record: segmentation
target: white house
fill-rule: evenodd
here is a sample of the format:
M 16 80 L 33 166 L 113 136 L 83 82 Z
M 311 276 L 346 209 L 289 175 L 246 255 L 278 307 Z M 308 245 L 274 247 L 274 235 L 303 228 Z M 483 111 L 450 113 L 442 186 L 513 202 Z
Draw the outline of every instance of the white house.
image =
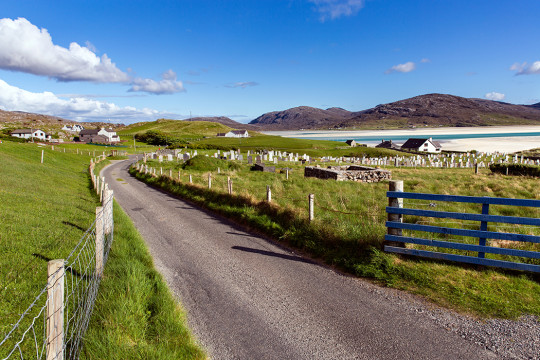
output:
M 425 139 L 413 138 L 408 139 L 401 147 L 402 150 L 410 151 L 423 152 L 436 153 L 440 153 L 442 148 L 440 143 L 432 140 L 431 136 L 430 138 Z
M 246 130 L 233 130 L 226 133 L 219 133 L 218 132 L 217 137 L 233 137 L 240 138 L 249 137 L 248 131 Z
M 63 125 L 65 126 L 61 129 L 63 130 L 73 132 L 79 132 L 85 129 L 84 128 L 82 125 L 78 124 L 73 124 L 75 125 Z
M 33 130 L 35 129 L 18 129 L 11 132 L 11 135 L 15 137 L 27 139 L 32 138 L 38 138 L 38 139 L 47 141 L 52 139 L 52 136 L 39 129 Z

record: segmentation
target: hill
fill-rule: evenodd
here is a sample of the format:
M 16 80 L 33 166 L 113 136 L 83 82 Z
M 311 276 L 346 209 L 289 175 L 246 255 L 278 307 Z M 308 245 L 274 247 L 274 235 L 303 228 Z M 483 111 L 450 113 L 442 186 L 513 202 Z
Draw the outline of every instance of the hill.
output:
M 188 121 L 164 119 L 159 119 L 152 122 L 144 122 L 132 124 L 118 131 L 120 136 L 131 136 L 151 130 L 165 133 L 168 135 L 186 139 L 200 138 L 206 136 L 215 136 L 216 134 L 230 131 L 232 128 L 217 122 L 199 121 Z
M 10 129 L 21 128 L 38 128 L 48 132 L 52 132 L 52 133 L 60 131 L 64 125 L 70 125 L 75 123 L 80 124 L 86 128 L 106 127 L 110 127 L 118 129 L 124 126 L 123 124 L 113 124 L 101 122 L 78 122 L 58 117 L 34 113 L 15 111 L 8 111 L 0 110 L 0 129 L 6 128 Z
M 227 117 L 221 116 L 219 117 L 196 117 L 188 119 L 182 121 L 200 121 L 220 123 L 221 124 L 229 127 L 233 129 L 242 130 L 255 131 L 259 130 L 259 126 L 247 124 L 240 123 Z
M 354 114 L 346 110 L 339 108 L 331 108 L 326 110 L 305 106 L 301 106 L 282 111 L 277 111 L 264 114 L 253 120 L 248 124 L 260 126 L 264 130 L 285 130 L 310 129 L 333 128 L 338 123 L 350 118 Z
M 302 106 L 282 111 L 267 113 L 249 123 L 259 125 L 263 130 L 287 130 L 310 129 L 346 128 L 356 127 L 365 128 L 401 128 L 421 126 L 480 126 L 495 125 L 540 124 L 540 104 L 530 105 L 515 105 L 507 103 L 480 99 L 465 98 L 446 94 L 427 94 L 391 103 L 379 105 L 373 108 L 358 112 L 350 112 L 341 108 L 320 109 Z

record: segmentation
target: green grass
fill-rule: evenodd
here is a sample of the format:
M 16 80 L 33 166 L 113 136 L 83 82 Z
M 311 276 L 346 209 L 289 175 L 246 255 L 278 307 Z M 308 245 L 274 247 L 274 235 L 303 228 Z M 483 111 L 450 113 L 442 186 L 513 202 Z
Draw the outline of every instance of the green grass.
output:
M 227 132 L 233 129 L 220 123 L 201 121 L 184 121 L 176 120 L 160 119 L 155 121 L 132 124 L 118 131 L 118 134 L 122 137 L 132 137 L 133 135 L 143 133 L 150 130 L 158 131 L 170 135 L 170 136 L 185 139 L 194 139 L 201 138 L 205 136 L 216 136 L 217 133 Z
M 114 207 L 115 229 L 115 237 L 106 267 L 90 325 L 85 338 L 85 345 L 80 358 L 87 359 L 205 359 L 206 355 L 196 344 L 185 326 L 186 316 L 174 299 L 162 277 L 154 268 L 152 259 L 140 235 L 129 218 L 116 203 Z
M 212 172 L 212 190 L 207 189 L 208 170 L 181 169 L 181 182 L 171 182 L 164 177 L 159 178 L 137 175 L 141 179 L 268 234 L 277 240 L 304 251 L 332 265 L 354 274 L 376 279 L 380 283 L 422 295 L 436 303 L 481 316 L 516 317 L 525 313 L 540 315 L 540 276 L 509 271 L 401 257 L 381 252 L 383 238 L 386 231 L 385 225 L 388 183 L 376 183 L 372 184 L 328 181 L 303 177 L 303 169 L 300 165 L 282 164 L 293 169 L 287 181 L 284 174 L 253 172 L 245 164 L 239 169 L 217 172 L 215 167 Z M 540 190 L 537 179 L 509 177 L 491 174 L 489 170 L 483 170 L 476 176 L 471 169 L 393 168 L 393 179 L 404 179 L 405 191 L 432 193 L 540 199 Z M 499 215 L 540 217 L 540 209 L 512 208 L 492 205 L 490 213 Z M 436 210 L 480 213 L 479 204 L 439 203 Z M 310 192 L 315 194 L 315 222 L 307 222 L 307 196 Z M 492 228 L 488 230 L 539 234 L 538 228 L 512 226 L 511 230 Z M 148 167 L 162 167 L 167 175 L 167 164 L 175 168 L 173 175 L 177 177 L 178 164 L 149 161 Z M 426 208 L 427 202 L 405 200 L 405 207 Z M 226 178 L 232 177 L 234 196 L 226 194 Z M 272 188 L 272 204 L 265 202 L 267 184 Z M 525 249 L 540 251 L 539 245 L 529 244 Z M 433 223 L 456 227 L 442 219 Z M 405 218 L 406 222 L 420 222 L 426 219 Z M 186 184 L 190 173 L 195 184 Z M 532 264 L 539 261 L 528 259 Z
M 87 153 L 79 154 L 73 151 L 63 152 L 31 144 L 5 142 L 0 145 L 0 252 L 0 340 L 5 335 L 46 285 L 48 260 L 66 258 L 95 218 L 95 209 L 99 204 L 97 197 L 92 189 L 88 169 L 90 158 Z M 89 358 L 108 358 L 139 359 L 141 354 L 148 354 L 148 358 L 166 358 L 173 348 L 178 358 L 204 358 L 202 352 L 195 347 L 186 330 L 184 316 L 158 274 L 154 270 L 149 256 L 140 237 L 120 209 L 116 208 L 115 242 L 112 247 L 103 282 L 89 332 L 85 338 L 90 346 L 87 352 Z M 136 312 L 129 318 L 119 310 L 124 309 L 144 309 L 150 313 L 146 316 L 136 316 L 141 312 Z M 140 352 L 128 346 L 133 340 L 140 341 Z M 0 359 L 12 349 L 5 345 L 0 350 Z M 36 327 L 38 338 L 42 333 L 43 321 L 38 321 Z M 107 352 L 113 340 L 117 353 Z M 38 313 L 36 308 L 25 319 L 30 319 Z M 139 288 L 131 287 L 130 281 L 140 283 Z M 111 335 L 111 339 L 102 336 L 102 329 Z M 23 350 L 31 346 L 31 336 L 29 341 L 23 345 Z M 126 283 L 134 293 L 125 292 Z M 39 162 L 44 149 L 44 164 Z M 24 320 L 22 331 L 30 324 Z M 126 347 L 125 352 L 120 352 L 121 347 Z M 20 339 L 18 332 L 13 338 Z M 113 312 L 108 306 L 115 306 Z

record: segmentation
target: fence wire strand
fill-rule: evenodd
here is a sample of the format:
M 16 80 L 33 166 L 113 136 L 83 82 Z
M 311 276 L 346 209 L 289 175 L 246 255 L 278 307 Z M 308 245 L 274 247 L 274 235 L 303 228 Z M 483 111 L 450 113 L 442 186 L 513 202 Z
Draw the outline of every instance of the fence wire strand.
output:
M 103 234 L 103 258 L 102 267 L 106 263 L 113 240 L 114 227 L 113 214 L 113 197 L 112 192 L 104 201 L 102 209 L 96 216 L 104 220 L 100 222 L 95 220 L 86 231 L 64 261 L 62 267 L 48 277 L 47 283 L 33 301 L 30 306 L 26 309 L 0 342 L 0 359 L 48 359 L 53 358 L 78 359 L 81 350 L 83 337 L 87 329 L 97 295 L 103 268 L 98 268 L 96 258 L 96 237 L 98 233 Z M 58 296 L 64 298 L 63 307 L 55 312 L 61 312 L 63 327 L 60 334 L 55 338 L 49 338 L 47 328 L 52 326 L 53 317 L 48 306 L 55 303 Z M 58 336 L 62 336 L 62 346 L 58 349 L 56 354 L 49 354 L 49 344 L 55 341 L 59 341 Z M 56 285 L 63 278 L 63 293 L 59 294 Z M 100 224 L 103 229 L 96 228 Z

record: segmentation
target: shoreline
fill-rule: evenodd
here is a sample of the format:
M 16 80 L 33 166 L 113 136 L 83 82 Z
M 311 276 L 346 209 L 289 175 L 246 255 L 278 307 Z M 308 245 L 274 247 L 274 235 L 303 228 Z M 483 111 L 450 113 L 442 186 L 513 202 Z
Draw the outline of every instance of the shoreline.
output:
M 526 133 L 540 133 L 540 125 L 520 125 L 515 126 L 471 127 L 445 127 L 390 130 L 320 130 L 288 131 L 264 131 L 263 134 L 304 139 L 309 138 L 324 138 L 328 140 L 333 140 L 339 138 L 369 138 L 373 136 L 374 140 L 362 141 L 372 147 L 379 143 L 386 137 L 432 137 L 436 141 L 440 142 L 444 150 L 463 151 L 477 150 L 483 152 L 492 152 L 509 153 L 537 148 L 540 148 L 540 135 L 527 136 Z M 406 140 L 395 140 L 397 144 L 402 144 Z M 437 136 L 443 136 L 447 139 L 437 139 Z M 513 134 L 510 136 L 499 136 L 502 134 Z M 496 137 L 489 137 L 490 134 L 497 135 Z M 455 134 L 455 138 L 447 138 Z M 516 134 L 524 134 L 516 136 Z

